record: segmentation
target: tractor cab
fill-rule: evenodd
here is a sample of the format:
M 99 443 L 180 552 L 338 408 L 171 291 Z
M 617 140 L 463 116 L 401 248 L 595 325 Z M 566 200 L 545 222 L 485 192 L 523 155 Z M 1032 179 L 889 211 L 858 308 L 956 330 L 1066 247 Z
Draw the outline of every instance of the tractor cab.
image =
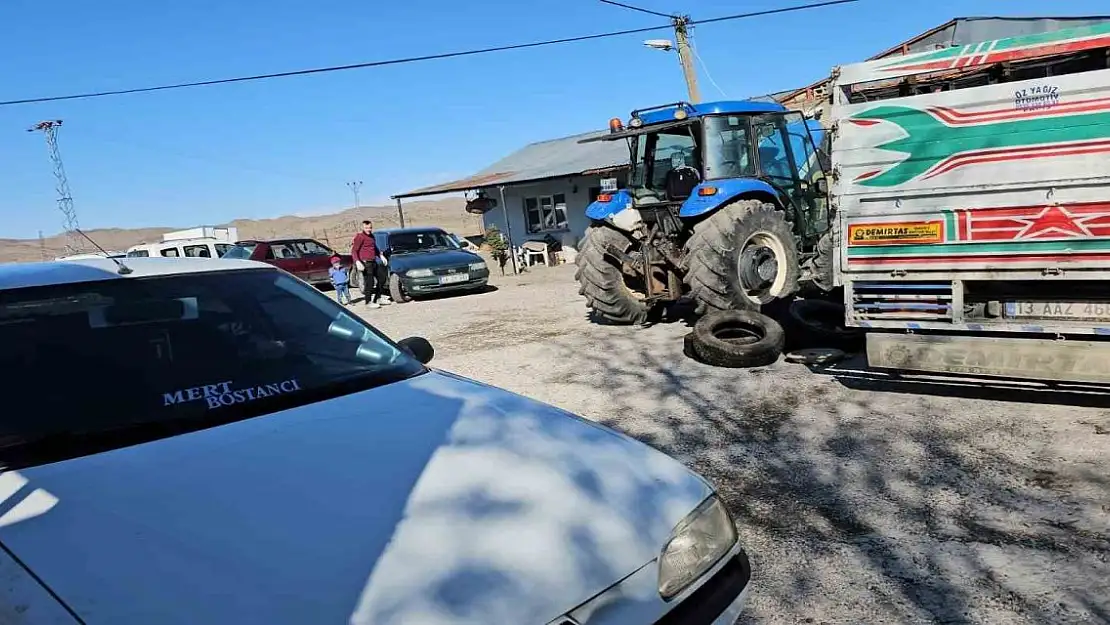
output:
M 756 199 L 772 203 L 788 213 L 805 247 L 828 228 L 825 194 L 821 192 L 824 164 L 817 148 L 825 134 L 819 123 L 772 102 L 739 101 L 692 104 L 681 102 L 632 112 L 627 127 L 616 118 L 610 122 L 610 133 L 582 141 L 628 141 L 632 168 L 627 191 L 617 194 L 603 194 L 586 211 L 591 218 L 603 220 L 628 207 L 638 210 L 646 221 L 701 218 L 739 198 Z

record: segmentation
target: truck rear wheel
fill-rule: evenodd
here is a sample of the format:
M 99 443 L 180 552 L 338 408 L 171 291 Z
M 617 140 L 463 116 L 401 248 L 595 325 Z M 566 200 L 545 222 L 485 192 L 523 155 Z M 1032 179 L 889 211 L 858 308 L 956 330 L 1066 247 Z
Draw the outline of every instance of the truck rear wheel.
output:
M 630 284 L 622 268 L 621 256 L 632 250 L 636 243 L 620 232 L 605 226 L 591 226 L 587 230 L 579 248 L 575 262 L 577 266 L 575 277 L 580 285 L 579 293 L 586 298 L 587 306 L 607 321 L 622 324 L 640 324 L 646 321 L 649 309 L 643 300 L 643 295 Z
M 686 282 L 697 305 L 697 313 L 703 314 L 718 310 L 760 310 L 764 305 L 790 297 L 797 291 L 800 271 L 798 254 L 791 227 L 784 214 L 773 205 L 755 200 L 739 201 L 722 209 L 697 225 L 685 247 L 683 264 Z

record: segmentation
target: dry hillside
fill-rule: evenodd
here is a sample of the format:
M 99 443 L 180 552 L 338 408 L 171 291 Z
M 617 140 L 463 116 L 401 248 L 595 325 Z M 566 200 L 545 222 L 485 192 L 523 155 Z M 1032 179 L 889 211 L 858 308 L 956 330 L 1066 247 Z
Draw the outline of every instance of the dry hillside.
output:
M 227 225 L 237 227 L 240 239 L 307 236 L 316 238 L 338 249 L 346 247 L 362 220 L 368 218 L 374 221 L 376 229 L 399 226 L 396 206 L 365 206 L 356 209 L 352 208 L 338 213 L 303 217 L 289 216 L 261 220 L 241 219 L 225 224 L 196 224 L 201 225 Z M 421 225 L 437 226 L 463 236 L 477 234 L 481 227 L 481 218 L 467 213 L 463 210 L 464 200 L 454 198 L 437 201 L 413 202 L 404 204 L 406 226 Z M 159 241 L 162 233 L 181 228 L 150 228 L 128 229 L 111 228 L 84 231 L 107 250 L 125 250 L 134 244 Z M 0 263 L 40 260 L 43 256 L 39 239 L 0 239 Z M 63 254 L 65 238 L 61 235 L 44 238 L 48 259 Z

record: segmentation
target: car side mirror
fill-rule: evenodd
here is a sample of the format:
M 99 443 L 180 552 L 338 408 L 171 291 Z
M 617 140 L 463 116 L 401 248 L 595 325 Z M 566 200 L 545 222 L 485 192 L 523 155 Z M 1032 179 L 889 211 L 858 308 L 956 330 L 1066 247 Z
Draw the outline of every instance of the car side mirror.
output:
M 823 195 L 827 195 L 828 191 L 828 183 L 826 178 L 822 177 L 815 181 L 815 185 L 818 192 Z
M 422 337 L 410 337 L 398 341 L 398 345 L 404 350 L 420 362 L 427 365 L 434 357 L 434 348 L 428 340 Z

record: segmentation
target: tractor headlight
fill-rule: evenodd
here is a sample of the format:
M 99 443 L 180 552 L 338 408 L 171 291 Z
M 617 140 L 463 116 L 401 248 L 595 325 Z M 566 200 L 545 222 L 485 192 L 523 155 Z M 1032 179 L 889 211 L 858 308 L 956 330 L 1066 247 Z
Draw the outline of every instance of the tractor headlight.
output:
M 480 261 L 469 264 L 469 271 L 475 272 L 480 271 L 486 269 L 486 264 L 484 261 Z
M 733 548 L 737 541 L 737 533 L 732 519 L 721 501 L 713 494 L 677 524 L 662 551 L 659 558 L 658 590 L 663 600 L 670 600 L 691 585 Z
M 408 277 L 415 278 L 430 277 L 434 274 L 431 269 L 424 268 L 422 269 L 412 269 L 405 272 Z

